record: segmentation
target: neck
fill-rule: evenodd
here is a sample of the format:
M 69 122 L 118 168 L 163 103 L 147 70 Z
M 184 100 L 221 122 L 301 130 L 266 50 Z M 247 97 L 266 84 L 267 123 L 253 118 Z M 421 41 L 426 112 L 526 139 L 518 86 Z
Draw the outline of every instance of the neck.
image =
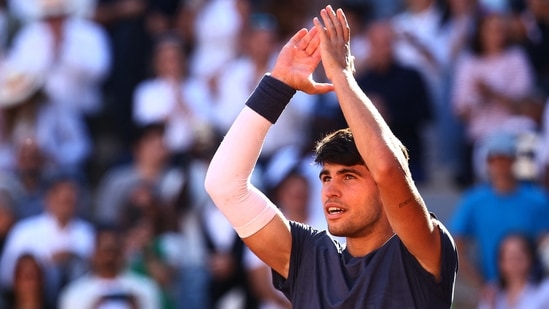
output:
M 499 193 L 509 193 L 513 191 L 514 191 L 517 186 L 517 184 L 516 180 L 510 177 L 508 178 L 498 179 L 494 181 L 493 182 L 493 186 L 495 191 Z
M 383 223 L 374 230 L 373 230 L 365 236 L 357 237 L 358 238 L 350 237 L 346 237 L 347 248 L 348 252 L 354 257 L 360 257 L 365 256 L 375 250 L 383 246 L 394 234 L 392 229 L 387 220 L 383 220 Z

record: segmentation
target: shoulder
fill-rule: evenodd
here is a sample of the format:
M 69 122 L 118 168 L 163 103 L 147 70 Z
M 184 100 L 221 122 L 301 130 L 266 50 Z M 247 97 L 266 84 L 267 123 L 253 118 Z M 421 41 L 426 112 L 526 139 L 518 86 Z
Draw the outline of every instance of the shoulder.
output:
M 40 229 L 47 224 L 45 216 L 42 214 L 32 216 L 21 220 L 14 225 L 10 234 L 12 236 L 18 236 L 27 234 L 32 233 L 40 233 Z

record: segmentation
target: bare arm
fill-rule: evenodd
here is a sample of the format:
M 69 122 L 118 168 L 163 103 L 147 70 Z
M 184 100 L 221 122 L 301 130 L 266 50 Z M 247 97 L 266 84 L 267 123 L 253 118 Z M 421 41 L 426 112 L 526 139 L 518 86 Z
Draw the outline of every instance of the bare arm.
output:
M 257 111 L 265 106 L 256 106 L 255 110 L 246 105 L 231 127 L 210 163 L 205 182 L 206 189 L 219 209 L 223 212 L 251 250 L 268 265 L 284 277 L 288 275 L 291 246 L 291 237 L 289 223 L 270 201 L 250 183 L 250 177 L 260 153 L 263 141 L 272 123 Z M 320 60 L 318 32 L 314 29 L 310 31 L 303 29 L 296 33 L 282 49 L 271 75 L 276 79 L 270 81 L 271 85 L 282 82 L 285 86 L 311 93 L 327 92 L 333 89 L 331 85 L 315 83 L 311 76 Z M 264 87 L 260 89 L 270 103 L 278 104 L 279 93 L 273 92 L 271 87 Z
M 432 220 L 422 199 L 412 179 L 406 157 L 402 151 L 400 141 L 395 137 L 382 117 L 370 100 L 362 91 L 357 84 L 353 76 L 353 67 L 349 44 L 350 32 L 345 16 L 341 10 L 335 11 L 329 6 L 320 11 L 324 26 L 316 17 L 314 22 L 320 33 L 321 41 L 321 52 L 322 60 L 327 76 L 333 84 L 343 112 L 352 132 L 359 151 L 378 186 L 386 214 L 393 230 L 401 239 L 409 251 L 416 257 L 423 267 L 438 279 L 441 272 L 441 246 L 439 230 L 436 226 L 436 221 Z

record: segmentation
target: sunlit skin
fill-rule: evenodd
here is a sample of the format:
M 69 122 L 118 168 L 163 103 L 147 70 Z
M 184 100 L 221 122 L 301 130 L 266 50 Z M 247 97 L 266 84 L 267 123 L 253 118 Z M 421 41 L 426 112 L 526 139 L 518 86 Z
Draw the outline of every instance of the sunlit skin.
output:
M 358 165 L 348 166 L 336 164 L 325 163 L 319 175 L 322 185 L 321 191 L 324 211 L 327 222 L 329 232 L 336 236 L 347 237 L 347 243 L 352 247 L 353 240 L 367 237 L 375 240 L 379 234 L 379 244 L 385 242 L 392 233 L 384 212 L 378 189 L 369 171 L 365 165 Z

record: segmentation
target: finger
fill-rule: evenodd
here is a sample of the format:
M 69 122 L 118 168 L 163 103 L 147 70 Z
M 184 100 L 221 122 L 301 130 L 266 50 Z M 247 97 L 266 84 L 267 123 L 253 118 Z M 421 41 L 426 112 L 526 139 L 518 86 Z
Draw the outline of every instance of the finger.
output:
M 310 40 L 309 43 L 306 48 L 306 53 L 309 55 L 313 55 L 316 50 L 318 50 L 318 48 L 320 44 L 320 36 L 318 28 L 314 27 L 309 31 Z
M 302 39 L 307 35 L 308 31 L 306 28 L 302 28 L 295 34 L 292 37 L 288 42 L 287 45 L 290 46 L 297 46 Z
M 330 17 L 326 9 L 322 9 L 320 13 L 321 13 L 322 20 L 325 26 L 325 32 L 326 34 L 329 38 L 333 38 L 336 34 L 334 31 L 334 26 Z
M 319 33 L 320 34 L 319 37 L 326 37 L 326 29 L 323 24 L 322 24 L 318 18 L 319 17 L 314 17 L 313 19 L 313 23 L 315 27 Z
M 348 22 L 344 13 L 342 9 L 338 9 L 337 12 L 337 17 L 341 25 L 342 25 L 343 37 L 346 43 L 350 41 L 350 28 Z
M 311 94 L 324 94 L 330 92 L 334 90 L 334 88 L 333 84 L 329 83 L 318 83 L 314 82 L 313 84 L 313 88 L 307 91 L 306 92 L 306 93 Z
M 328 5 L 326 8 L 327 14 L 330 19 L 332 26 L 333 24 L 334 31 L 337 36 L 337 38 L 343 38 L 343 33 L 342 26 L 335 11 L 333 9 L 331 5 Z
M 311 45 L 312 44 L 316 44 L 316 39 L 314 38 L 318 36 L 318 31 L 315 27 L 309 31 L 308 32 L 296 45 L 299 50 L 302 50 L 307 53 L 307 55 L 313 54 L 312 53 L 316 47 Z

